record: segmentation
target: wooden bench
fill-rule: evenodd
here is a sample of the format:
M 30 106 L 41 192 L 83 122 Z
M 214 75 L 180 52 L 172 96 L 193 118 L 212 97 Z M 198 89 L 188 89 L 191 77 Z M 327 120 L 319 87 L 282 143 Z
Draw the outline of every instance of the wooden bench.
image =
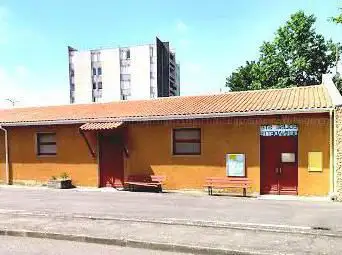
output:
M 165 181 L 166 177 L 165 176 L 149 175 L 130 175 L 124 183 L 128 188 L 130 191 L 134 191 L 136 187 L 147 187 L 156 188 L 158 192 L 162 192 L 162 186 Z
M 206 177 L 206 182 L 204 186 L 208 188 L 208 194 L 211 195 L 213 194 L 213 188 L 242 188 L 243 190 L 243 196 L 245 197 L 247 192 L 247 188 L 251 188 L 251 180 L 247 178 L 235 177 Z

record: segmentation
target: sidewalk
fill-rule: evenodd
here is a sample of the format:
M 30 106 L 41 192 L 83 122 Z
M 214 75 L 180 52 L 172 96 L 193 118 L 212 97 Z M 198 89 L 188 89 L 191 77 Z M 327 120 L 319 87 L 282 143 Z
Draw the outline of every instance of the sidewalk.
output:
M 305 253 L 315 254 L 342 254 L 342 204 L 328 201 L 283 201 L 223 196 L 211 196 L 194 194 L 164 193 L 153 193 L 113 191 L 98 192 L 71 190 L 57 190 L 29 188 L 14 188 L 0 187 L 0 235 L 17 235 L 104 243 L 135 247 L 207 254 L 235 254 L 238 250 L 246 254 L 301 254 Z
M 190 252 L 196 254 L 302 254 L 306 253 L 315 254 L 342 254 L 342 238 L 323 236 L 317 233 L 312 235 L 293 233 L 286 233 L 262 231 L 233 229 L 209 227 L 189 226 L 122 221 L 77 219 L 63 219 L 43 217 L 28 216 L 30 217 L 7 215 L 0 215 L 0 235 L 23 236 L 64 240 L 70 240 L 94 243 L 109 244 L 123 246 L 180 252 Z

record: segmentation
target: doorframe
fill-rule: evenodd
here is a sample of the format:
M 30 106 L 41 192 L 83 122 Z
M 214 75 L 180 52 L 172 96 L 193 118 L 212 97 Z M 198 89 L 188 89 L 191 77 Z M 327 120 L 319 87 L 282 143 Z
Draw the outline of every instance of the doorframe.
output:
M 278 194 L 262 194 L 261 189 L 262 191 L 262 179 L 261 160 L 262 155 L 261 144 L 261 138 L 260 129 L 262 125 L 260 125 L 258 130 L 259 144 L 259 170 L 260 175 L 259 186 L 259 194 L 262 195 L 275 195 L 282 196 L 279 194 L 280 192 L 279 185 L 278 183 Z M 298 132 L 296 138 L 297 156 L 296 154 L 297 172 L 297 181 L 296 196 L 298 196 L 299 178 L 299 125 L 298 128 Z M 298 125 L 297 123 L 296 125 Z
M 98 138 L 97 141 L 98 151 L 97 155 L 98 155 L 97 159 L 98 163 L 98 187 L 104 187 L 106 186 L 101 186 L 102 178 L 102 144 L 101 144 L 104 139 L 105 136 L 104 133 L 98 132 L 97 137 Z M 124 185 L 125 171 L 124 147 L 125 148 L 124 142 L 121 144 L 120 144 L 122 148 L 121 154 L 122 166 L 122 185 Z M 119 135 L 123 142 L 124 140 L 124 131 L 120 130 L 116 130 L 113 132 L 120 132 Z M 114 133 L 111 133 L 109 130 L 109 136 Z

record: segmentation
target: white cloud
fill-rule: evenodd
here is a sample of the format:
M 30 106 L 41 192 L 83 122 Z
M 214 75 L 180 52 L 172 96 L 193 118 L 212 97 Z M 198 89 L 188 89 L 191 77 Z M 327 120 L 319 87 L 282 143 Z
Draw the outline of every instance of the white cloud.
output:
M 44 81 L 47 80 L 54 81 L 53 78 L 46 79 L 40 75 L 32 73 L 25 66 L 19 65 L 11 70 L 5 68 L 0 66 L 0 108 L 8 108 L 12 107 L 11 103 L 7 99 L 16 100 L 15 107 L 40 106 L 64 104 L 68 104 L 68 93 L 67 86 L 65 89 L 58 84 L 49 83 L 48 87 Z
M 182 20 L 178 20 L 176 23 L 176 28 L 177 32 L 182 33 L 184 33 L 188 31 L 188 27 Z

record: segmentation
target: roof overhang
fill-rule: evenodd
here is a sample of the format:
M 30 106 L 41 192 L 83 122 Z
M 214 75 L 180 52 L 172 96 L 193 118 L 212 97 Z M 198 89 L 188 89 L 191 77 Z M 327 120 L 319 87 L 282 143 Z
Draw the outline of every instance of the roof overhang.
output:
M 72 119 L 64 120 L 51 120 L 33 121 L 11 122 L 4 122 L 0 123 L 3 127 L 20 126 L 28 126 L 51 125 L 64 125 L 79 124 L 94 123 L 125 122 L 133 122 L 156 121 L 186 120 L 197 119 L 224 118 L 237 117 L 252 117 L 276 115 L 284 114 L 288 115 L 299 114 L 303 114 L 326 113 L 331 111 L 335 109 L 333 107 L 329 108 L 311 109 L 287 110 L 261 111 L 245 112 L 214 113 L 202 114 L 177 115 L 159 116 L 153 116 L 141 117 L 137 116 L 127 117 L 119 117 L 97 118 Z
M 120 121 L 116 121 L 118 122 L 91 122 L 84 124 L 80 127 L 80 130 L 85 131 L 93 131 L 106 130 L 110 130 L 115 129 L 123 125 L 124 122 Z

